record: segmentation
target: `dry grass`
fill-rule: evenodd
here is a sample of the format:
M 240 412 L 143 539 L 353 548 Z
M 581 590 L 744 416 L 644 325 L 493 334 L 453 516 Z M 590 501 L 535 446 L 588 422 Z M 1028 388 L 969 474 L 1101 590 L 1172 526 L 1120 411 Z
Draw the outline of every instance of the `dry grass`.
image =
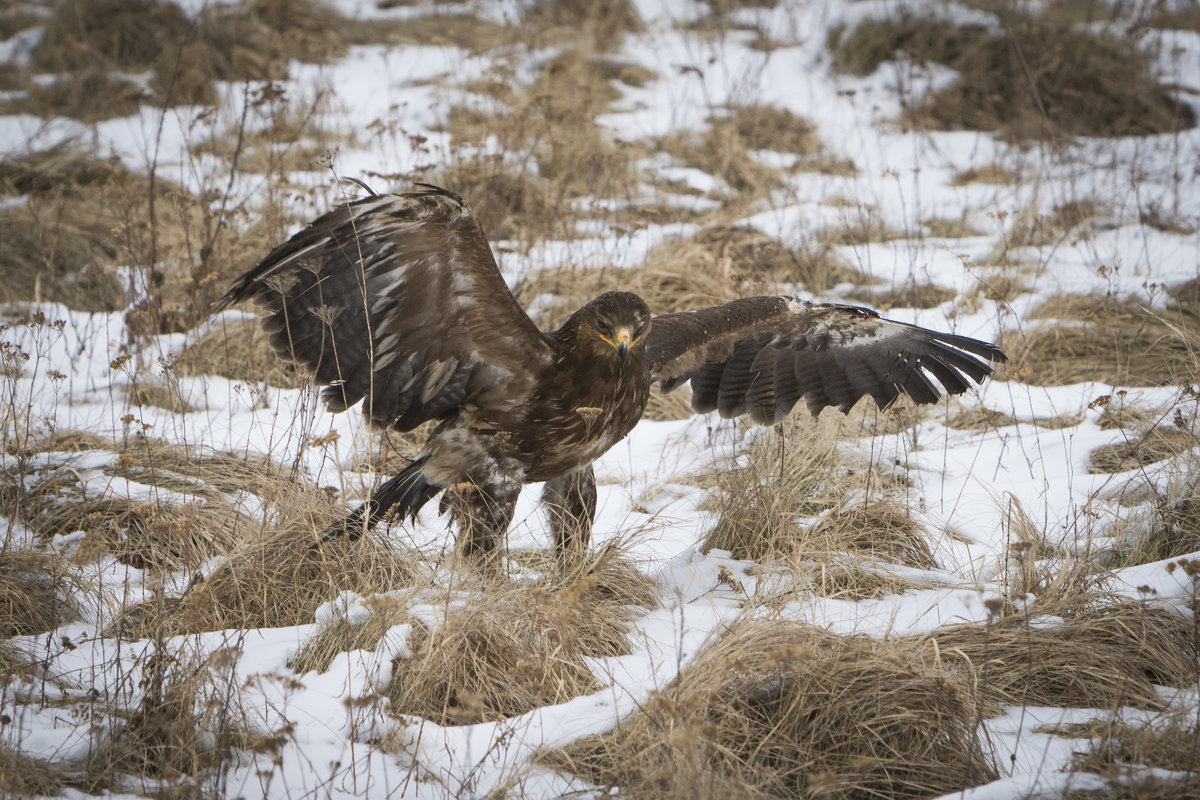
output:
M 72 592 L 81 590 L 60 559 L 51 553 L 3 548 L 0 552 L 0 638 L 43 633 L 71 620 L 75 616 L 72 604 Z
M 932 284 L 920 284 L 913 283 L 886 290 L 881 290 L 868 287 L 850 292 L 848 296 L 856 301 L 864 303 L 885 311 L 895 308 L 914 308 L 925 309 L 934 308 L 955 299 L 958 295 L 957 290 Z
M 201 789 L 212 779 L 213 769 L 234 756 L 235 751 L 251 750 L 265 754 L 274 754 L 282 742 L 255 729 L 248 721 L 238 699 L 238 681 L 230 679 L 239 654 L 235 647 L 205 656 L 180 650 L 174 651 L 158 646 L 146 654 L 141 665 L 144 675 L 138 687 L 144 691 L 139 703 L 128 711 L 114 710 L 99 745 L 90 750 L 81 775 L 71 781 L 89 793 L 122 788 L 131 774 L 173 782 L 183 796 L 203 796 Z
M 256 320 L 225 323 L 214 328 L 186 348 L 175 360 L 175 374 L 181 377 L 204 375 L 216 375 L 247 384 L 265 383 L 278 388 L 292 389 L 307 385 L 309 379 L 293 365 L 279 358 L 270 347 L 267 337 Z
M 533 585 L 462 584 L 438 605 L 441 618 L 432 628 L 417 621 L 410 641 L 411 657 L 397 659 L 388 692 L 393 710 L 447 724 L 468 724 L 507 717 L 597 691 L 601 686 L 585 662 L 585 658 L 628 654 L 628 633 L 633 620 L 631 606 L 656 607 L 657 587 L 629 560 L 611 548 L 589 557 L 564 573 L 559 571 L 549 555 L 540 556 L 546 570 Z
M 1197 453 L 1188 453 L 1166 467 L 1165 480 L 1159 481 L 1130 482 L 1123 490 L 1128 490 L 1128 499 L 1143 505 L 1143 511 L 1135 515 L 1134 521 L 1138 523 L 1129 527 L 1116 545 L 1117 562 L 1122 566 L 1147 563 L 1187 556 L 1200 551 L 1200 472 L 1197 468 Z M 1170 564 L 1169 569 L 1177 568 Z
M 777 172 L 756 160 L 753 155 L 754 151 L 767 150 L 797 155 L 797 159 L 790 171 L 815 171 L 853 175 L 854 166 L 824 158 L 822 145 L 809 122 L 784 109 L 767 106 L 731 106 L 726 115 L 707 119 L 709 126 L 704 133 L 687 132 L 669 135 L 652 143 L 651 149 L 664 151 L 684 165 L 699 169 L 723 181 L 732 191 L 733 195 L 718 197 L 730 208 L 746 209 L 752 202 L 785 185 Z
M 721 512 L 716 525 L 706 536 L 700 548 L 727 550 L 736 558 L 768 563 L 783 562 L 792 576 L 791 585 L 774 586 L 771 591 L 788 595 L 801 591 L 848 599 L 882 596 L 916 587 L 912 581 L 888 568 L 889 564 L 928 570 L 937 566 L 922 531 L 902 505 L 879 499 L 862 500 L 860 493 L 880 478 L 841 457 L 836 443 L 841 421 L 832 413 L 814 420 L 802 419 L 785 421 L 782 435 L 776 432 L 759 437 L 734 469 L 723 469 L 716 476 L 718 492 L 713 502 Z M 822 515 L 817 523 L 807 518 Z
M 1090 749 L 1076 755 L 1071 765 L 1072 772 L 1098 773 L 1109 781 L 1104 791 L 1081 791 L 1070 794 L 1072 800 L 1112 799 L 1119 800 L 1144 800 L 1194 797 L 1200 795 L 1200 734 L 1194 714 L 1175 712 L 1137 723 L 1111 718 L 1096 718 L 1086 723 L 1059 726 L 1045 732 L 1077 738 L 1092 739 Z M 1149 774 L 1148 769 L 1169 770 L 1173 775 Z
M 167 635 L 228 628 L 278 627 L 310 623 L 317 608 L 345 591 L 368 595 L 411 586 L 417 574 L 415 554 L 378 536 L 364 536 L 355 541 L 340 536 L 314 550 L 309 547 L 335 516 L 332 499 L 325 491 L 289 482 L 273 495 L 274 520 L 265 527 L 243 524 L 237 532 L 240 544 L 207 577 L 193 584 L 181 600 L 164 602 L 155 600 L 128 609 L 114 627 L 125 636 L 143 636 L 162 631 Z
M 411 20 L 358 22 L 347 18 L 329 4 L 313 0 L 256 0 L 232 5 L 210 4 L 194 19 L 188 19 L 176 4 L 157 0 L 68 0 L 56 4 L 46 24 L 45 34 L 33 53 L 33 67 L 42 72 L 71 72 L 73 82 L 92 71 L 152 72 L 150 83 L 153 97 L 140 98 L 161 105 L 214 105 L 220 102 L 214 82 L 282 80 L 288 76 L 288 61 L 319 63 L 345 55 L 350 45 L 370 43 L 441 44 L 486 49 L 505 40 L 502 27 L 470 16 L 432 15 Z M 101 96 L 87 99 L 106 109 L 99 118 L 124 114 L 110 98 Z M 42 104 L 61 113 L 71 106 Z
M 1115 473 L 1131 470 L 1171 458 L 1187 450 L 1200 446 L 1200 440 L 1189 430 L 1164 423 L 1151 426 L 1140 431 L 1134 430 L 1125 431 L 1127 441 L 1100 446 L 1089 454 L 1088 471 L 1094 473 Z
M 229 552 L 237 540 L 237 527 L 249 524 L 231 504 L 227 496 L 242 490 L 260 490 L 278 480 L 279 470 L 264 459 L 245 459 L 221 453 L 206 452 L 135 436 L 123 444 L 71 432 L 61 432 L 33 445 L 32 452 L 63 453 L 62 457 L 35 474 L 25 476 L 27 487 L 22 493 L 11 489 L 2 494 L 5 511 L 43 537 L 85 532 L 78 559 L 103 551 L 134 567 L 195 567 L 208 558 Z M 108 450 L 116 455 L 102 471 L 111 478 L 158 488 L 157 499 L 130 499 L 107 490 L 87 493 L 67 454 L 81 450 Z M 172 498 L 176 492 L 188 499 Z
M 919 647 L 943 661 L 975 676 L 980 691 L 997 702 L 1015 705 L 1112 708 L 1124 706 L 1162 710 L 1165 706 L 1154 685 L 1185 686 L 1196 682 L 1200 651 L 1191 620 L 1177 611 L 1165 609 L 1140 601 L 1074 593 L 1059 601 L 1038 602 L 1027 614 L 1013 613 L 983 625 L 967 625 L 944 628 L 924 638 Z
M 540 45 L 563 41 L 577 44 L 581 38 L 587 38 L 598 51 L 611 50 L 618 47 L 626 34 L 642 32 L 645 28 L 635 4 L 629 0 L 600 0 L 596 3 L 585 0 L 535 0 L 523 8 L 521 29 L 534 33 Z
M 1058 384 L 1095 381 L 1117 385 L 1155 385 L 1188 381 L 1194 373 L 1197 327 L 1194 319 L 1177 308 L 1158 313 L 1147 310 L 1139 304 L 1110 297 L 1060 295 L 1049 299 L 1031 314 L 1032 320 L 1051 319 L 1064 321 L 1029 326 L 1020 338 L 1006 332 L 1001 344 L 1011 358 L 1006 375 L 1029 383 Z
M 741 622 L 703 649 L 679 677 L 612 732 L 543 754 L 541 762 L 632 797 L 678 798 L 757 797 L 926 797 L 972 786 L 995 777 L 995 768 L 982 750 L 972 727 L 979 714 L 970 682 L 941 668 L 910 648 L 865 637 L 839 637 L 801 624 L 781 621 Z
M 515 587 L 505 590 L 492 590 L 482 594 L 469 594 L 445 610 L 445 619 L 431 632 L 416 635 L 411 658 L 397 660 L 388 693 L 393 710 L 447 724 L 468 724 L 512 716 L 599 690 L 600 684 L 585 663 L 586 650 L 582 646 L 579 604 L 565 603 L 546 589 Z
M 982 429 L 993 430 L 997 428 L 1023 423 L 1050 430 L 1057 430 L 1078 426 L 1083 420 L 1083 415 L 1061 415 L 1053 417 L 1037 417 L 1023 421 L 1006 413 L 980 406 L 961 409 L 951 415 L 945 423 L 948 428 L 959 430 L 977 430 Z
M 616 288 L 641 294 L 656 314 L 694 309 L 723 303 L 742 296 L 788 292 L 795 285 L 818 293 L 840 283 L 863 280 L 862 275 L 845 264 L 826 248 L 793 249 L 756 229 L 745 226 L 714 226 L 700 230 L 692 239 L 670 239 L 652 249 L 640 267 L 625 269 L 596 269 L 576 268 L 544 269 L 528 275 L 513 289 L 518 299 L 526 308 L 533 307 L 536 320 L 547 330 L 561 325 L 572 312 L 599 294 Z
M 0 195 L 29 195 L 0 209 L 0 301 L 60 302 L 77 311 L 116 311 L 138 300 L 127 321 L 136 336 L 186 330 L 205 318 L 220 286 L 249 260 L 246 252 L 265 252 L 264 238 L 257 229 L 233 233 L 195 197 L 166 180 L 130 172 L 115 161 L 93 158 L 64 143 L 55 147 L 8 158 L 0 164 Z M 147 291 L 142 297 L 128 297 L 117 274 L 117 267 L 132 267 L 134 280 Z
M 735 558 L 759 561 L 768 561 L 791 557 L 807 530 L 797 521 L 802 517 L 812 517 L 835 508 L 856 487 L 855 470 L 845 463 L 838 449 L 836 420 L 833 414 L 824 414 L 814 420 L 795 413 L 779 429 L 758 437 L 733 468 L 722 464 L 715 477 L 719 491 L 715 500 L 720 511 L 718 522 L 700 545 L 705 552 L 714 548 L 729 551 Z
M 0 794 L 8 798 L 29 798 L 59 795 L 67 781 L 63 769 L 54 764 L 19 753 L 4 742 L 0 742 Z
M 840 226 L 823 229 L 817 236 L 817 242 L 827 247 L 836 247 L 859 246 L 875 242 L 883 242 L 915 236 L 916 232 L 908 233 L 892 228 L 884 221 L 876 208 L 855 204 L 844 206 L 844 215 Z
M 838 31 L 829 42 L 839 69 L 866 75 L 897 53 L 914 62 L 937 62 L 958 71 L 959 77 L 952 85 L 915 102 L 906 112 L 906 118 L 916 125 L 937 129 L 1002 130 L 1011 140 L 1050 139 L 1077 136 L 1125 136 L 1175 132 L 1195 126 L 1194 112 L 1171 96 L 1169 89 L 1156 81 L 1152 56 L 1141 49 L 1134 37 L 1124 40 L 1091 28 L 1078 27 L 1066 4 L 1049 4 L 1034 14 L 1013 3 L 996 9 L 999 27 L 964 26 L 903 12 L 888 18 L 863 20 L 852 32 Z
M 961 186 L 976 183 L 994 184 L 1011 186 L 1019 184 L 1022 179 L 1019 172 L 1001 165 L 992 163 L 976 167 L 972 167 L 958 173 L 952 178 L 951 186 Z
M 58 116 L 69 117 L 88 124 L 135 114 L 142 103 L 150 99 L 147 93 L 137 83 L 113 77 L 103 69 L 92 68 L 71 73 L 47 83 L 29 83 L 17 97 L 0 104 L 0 114 L 27 114 L 45 119 Z
M 568 49 L 541 64 L 534 83 L 522 86 L 513 75 L 501 89 L 498 81 L 472 82 L 465 87 L 484 96 L 481 102 L 453 108 L 446 125 L 456 146 L 464 146 L 463 157 L 420 178 L 455 190 L 470 201 L 489 237 L 513 241 L 522 251 L 547 238 L 576 239 L 576 221 L 587 218 L 608 220 L 629 215 L 625 209 L 614 213 L 612 208 L 630 206 L 637 197 L 638 177 L 632 163 L 645 155 L 642 146 L 616 140 L 594 122 L 620 94 L 615 85 L 641 85 L 654 76 L 648 71 L 579 49 Z M 480 153 L 477 148 L 490 141 L 497 144 L 521 166 Z M 594 207 L 590 200 L 607 201 Z

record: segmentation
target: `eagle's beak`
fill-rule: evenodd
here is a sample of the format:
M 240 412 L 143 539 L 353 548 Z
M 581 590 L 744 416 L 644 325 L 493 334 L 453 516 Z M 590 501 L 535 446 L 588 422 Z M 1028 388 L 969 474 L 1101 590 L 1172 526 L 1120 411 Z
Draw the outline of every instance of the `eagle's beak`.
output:
M 629 328 L 622 328 L 617 332 L 616 341 L 616 346 L 620 358 L 623 362 L 626 358 L 632 338 Z

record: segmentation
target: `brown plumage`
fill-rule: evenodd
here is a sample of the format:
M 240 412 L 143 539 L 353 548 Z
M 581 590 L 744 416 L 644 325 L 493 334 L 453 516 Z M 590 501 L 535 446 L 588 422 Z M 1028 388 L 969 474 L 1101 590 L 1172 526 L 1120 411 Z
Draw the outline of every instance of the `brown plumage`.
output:
M 491 561 L 509 524 L 521 485 L 545 481 L 544 493 L 559 554 L 587 546 L 597 500 L 591 463 L 627 435 L 642 416 L 653 381 L 667 391 L 690 380 L 695 410 L 772 424 L 784 418 L 802 397 L 813 414 L 832 404 L 845 412 L 868 393 L 884 409 L 902 393 L 927 404 L 941 396 L 933 378 L 954 395 L 983 380 L 1005 356 L 995 345 L 884 319 L 869 309 L 767 296 L 740 299 L 720 306 L 654 317 L 641 297 L 628 292 L 606 292 L 582 307 L 557 331 L 541 332 L 516 302 L 500 274 L 480 226 L 464 201 L 453 193 L 429 185 L 412 194 L 370 196 L 329 211 L 279 247 L 238 280 L 214 310 L 251 297 L 267 308 L 263 324 L 277 353 L 314 372 L 327 407 L 337 413 L 360 401 L 370 423 L 406 432 L 429 420 L 440 420 L 415 462 L 383 485 L 343 523 L 328 532 L 359 535 L 393 509 L 410 516 L 440 491 L 459 528 L 463 553 Z

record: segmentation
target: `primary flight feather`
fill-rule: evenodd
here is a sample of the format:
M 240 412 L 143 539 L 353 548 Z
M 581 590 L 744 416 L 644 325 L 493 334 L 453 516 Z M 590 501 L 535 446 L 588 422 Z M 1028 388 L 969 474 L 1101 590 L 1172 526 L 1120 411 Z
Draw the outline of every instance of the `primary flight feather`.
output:
M 643 414 L 653 382 L 666 391 L 690 381 L 693 409 L 770 425 L 786 417 L 801 398 L 814 415 L 828 405 L 847 411 L 866 394 L 884 409 L 904 393 L 919 403 L 933 403 L 944 391 L 956 395 L 984 379 L 1005 356 L 994 344 L 881 318 L 872 309 L 774 296 L 749 297 L 705 309 L 654 316 L 639 295 L 620 291 L 606 292 L 578 309 L 557 331 L 542 332 L 508 290 L 477 220 L 460 196 L 426 185 L 420 192 L 371 196 L 339 206 L 308 225 L 237 280 L 213 310 L 253 297 L 265 307 L 264 328 L 276 353 L 313 372 L 329 410 L 342 411 L 361 400 L 370 423 L 406 432 L 429 420 L 439 420 L 417 459 L 328 534 L 359 535 L 393 510 L 410 515 L 439 493 L 460 529 L 459 547 L 466 556 L 493 563 L 523 484 L 541 481 L 559 555 L 587 546 L 597 502 L 592 462 L 627 435 Z

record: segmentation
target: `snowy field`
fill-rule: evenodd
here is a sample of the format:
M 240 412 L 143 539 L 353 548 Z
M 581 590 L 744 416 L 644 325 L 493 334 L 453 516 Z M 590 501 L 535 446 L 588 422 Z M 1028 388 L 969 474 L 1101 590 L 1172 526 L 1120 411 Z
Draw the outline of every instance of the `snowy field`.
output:
M 1003 344 L 1015 361 L 979 388 L 936 406 L 879 413 L 867 400 L 845 418 L 828 408 L 818 421 L 795 411 L 796 436 L 710 416 L 646 419 L 598 462 L 599 508 L 592 549 L 653 580 L 656 603 L 629 607 L 626 647 L 584 657 L 586 692 L 521 713 L 433 719 L 393 708 L 392 677 L 463 604 L 487 602 L 488 593 L 452 566 L 453 533 L 431 502 L 415 523 L 378 528 L 375 543 L 411 554 L 411 585 L 331 585 L 302 624 L 129 633 L 129 610 L 176 602 L 200 576 L 219 574 L 229 554 L 288 519 L 287 494 L 260 492 L 254 472 L 268 462 L 325 499 L 325 522 L 392 473 L 369 468 L 383 444 L 355 410 L 332 416 L 320 406 L 317 390 L 172 370 L 178 353 L 255 315 L 241 307 L 179 332 L 138 334 L 126 312 L 147 284 L 146 271 L 116 268 L 130 305 L 108 313 L 26 301 L 3 307 L 4 554 L 52 553 L 63 616 L 49 629 L 6 637 L 0 691 L 0 770 L 49 763 L 66 775 L 31 793 L 84 795 L 85 774 L 163 680 L 158 658 L 213 676 L 196 704 L 222 704 L 271 745 L 223 742 L 218 762 L 164 770 L 126 768 L 92 789 L 115 797 L 588 797 L 624 793 L 569 770 L 545 754 L 620 727 L 659 697 L 721 635 L 757 620 L 803 623 L 838 636 L 909 642 L 914 653 L 947 627 L 1019 618 L 1030 631 L 1061 625 L 1065 582 L 1109 605 L 1127 598 L 1192 624 L 1200 552 L 1136 559 L 1138 537 L 1179 522 L 1162 521 L 1196 493 L 1196 364 L 1157 384 L 1038 380 L 1022 335 L 1087 323 L 1037 310 L 1063 295 L 1108 299 L 1161 313 L 1174 307 L 1171 290 L 1200 278 L 1200 132 L 1012 144 L 995 132 L 923 130 L 900 122 L 908 105 L 954 80 L 949 67 L 890 60 L 863 77 L 834 69 L 827 32 L 898 11 L 899 2 L 793 2 L 733 8 L 713 31 L 708 5 L 690 0 L 637 0 L 644 29 L 621 36 L 603 57 L 654 75 L 636 85 L 610 78 L 616 99 L 599 105 L 594 124 L 614 142 L 646 142 L 705 130 L 732 106 L 781 107 L 809 122 L 825 162 L 855 169 L 795 169 L 802 156 L 762 149 L 747 156 L 779 181 L 747 198 L 726 180 L 662 151 L 639 153 L 627 192 L 573 197 L 579 236 L 492 240 L 503 274 L 514 288 L 542 269 L 603 270 L 605 288 L 618 288 L 666 243 L 689 239 L 711 224 L 749 226 L 793 249 L 867 218 L 890 236 L 830 244 L 830 253 L 861 277 L 819 287 L 777 286 L 822 301 L 869 303 L 895 289 L 942 287 L 945 299 L 916 307 L 889 301 L 888 317 Z M 72 141 L 137 173 L 153 163 L 161 178 L 244 211 L 233 224 L 249 226 L 270 201 L 287 206 L 284 236 L 358 188 L 336 179 L 359 175 L 377 190 L 409 188 L 407 177 L 470 159 L 530 170 L 530 152 L 507 151 L 503 134 L 464 145 L 447 123 L 463 106 L 493 113 L 505 103 L 467 88 L 492 80 L 534 86 L 544 63 L 577 45 L 563 39 L 471 50 L 444 44 L 361 44 L 322 64 L 293 63 L 279 86 L 332 141 L 316 167 L 271 175 L 231 167 L 200 135 L 268 124 L 241 82 L 220 83 L 221 107 L 178 106 L 93 122 L 17 113 L 0 116 L 0 143 L 7 158 Z M 752 452 L 805 447 L 822 430 L 851 488 L 824 485 L 828 504 L 793 510 L 800 530 L 869 502 L 889 502 L 913 523 L 933 562 L 906 565 L 855 545 L 840 553 L 751 559 L 702 543 L 739 501 L 715 475 L 747 467 Z M 983 777 L 952 795 L 973 798 L 1108 796 L 1116 784 L 1179 777 L 1150 763 L 1088 772 L 1072 760 L 1097 742 L 1095 728 L 1064 736 L 1066 726 L 1102 719 L 1138 725 L 1179 715 L 1194 733 L 1200 702 L 1195 673 L 1146 702 L 1003 703 L 972 722 Z M 58 503 L 120 499 L 204 517 L 206 506 L 229 509 L 233 535 L 155 565 L 101 544 L 86 521 L 49 532 L 44 511 L 21 511 L 21 497 L 45 494 L 48 479 L 64 489 Z M 533 485 L 523 493 L 509 538 L 508 582 L 558 591 L 541 559 L 552 540 Z M 218 486 L 187 475 L 168 482 L 130 466 L 130 453 L 163 442 L 260 466 Z M 1200 32 L 1144 28 L 1139 35 L 1174 96 L 1192 104 L 1200 89 Z M 395 4 L 337 0 L 335 6 L 351 19 L 392 21 L 463 12 L 504 26 L 521 24 L 519 3 Z M 333 627 L 361 624 L 385 608 L 396 617 L 369 642 L 334 653 L 324 669 L 296 669 L 296 654 Z M 1038 241 L 1016 240 L 1019 227 L 1082 199 L 1096 206 L 1084 223 Z M 991 14 L 951 4 L 902 4 L 947 19 L 996 25 Z M 9 62 L 26 64 L 42 30 L 33 26 L 0 45 Z M 852 577 L 850 591 L 819 591 L 816 572 L 842 565 Z M 964 172 L 998 166 L 1019 177 L 1009 182 L 960 181 Z M 69 431 L 96 437 L 89 446 L 44 445 Z M 861 576 L 883 575 L 884 589 L 854 590 Z M 638 221 L 636 208 L 670 208 L 671 213 Z M 1117 465 L 1098 469 L 1095 453 L 1119 453 Z M 1170 445 L 1152 457 L 1138 448 L 1162 440 Z M 186 0 L 184 12 L 198 15 L 209 3 Z M 1164 327 L 1194 347 L 1194 331 Z M 1177 222 L 1151 225 L 1149 208 Z M 948 649 L 930 664 L 958 664 Z M 111 536 L 132 538 L 127 518 Z M 246 251 L 242 270 L 267 251 Z M 960 223 L 948 235 L 930 220 Z M 686 793 L 667 781 L 660 796 Z

